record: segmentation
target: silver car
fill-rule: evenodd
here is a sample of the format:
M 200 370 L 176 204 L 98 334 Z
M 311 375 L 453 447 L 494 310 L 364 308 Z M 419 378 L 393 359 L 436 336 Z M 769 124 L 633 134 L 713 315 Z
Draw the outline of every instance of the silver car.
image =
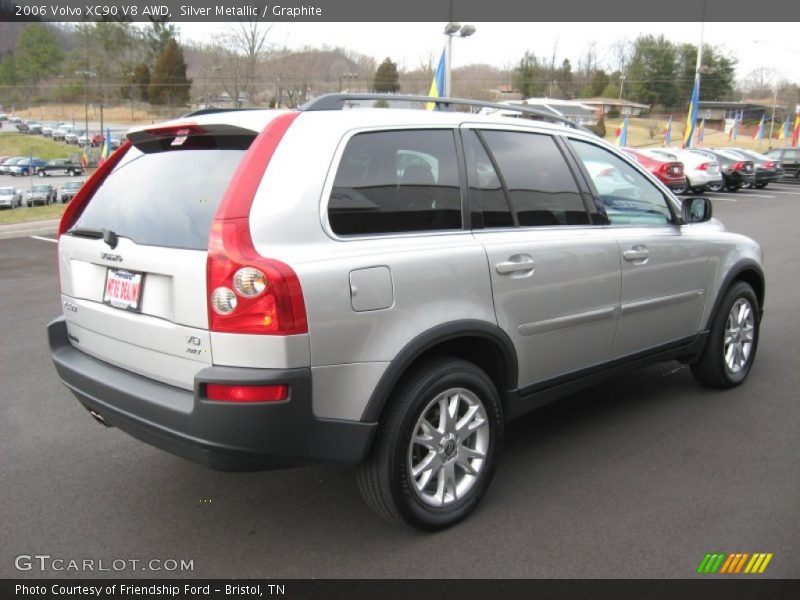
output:
M 86 183 L 61 222 L 58 247 L 63 314 L 48 326 L 52 358 L 60 378 L 96 420 L 181 456 L 217 469 L 255 470 L 319 461 L 358 464 L 358 483 L 367 504 L 384 517 L 425 530 L 443 529 L 468 516 L 489 488 L 507 421 L 607 376 L 657 361 L 681 360 L 707 386 L 726 389 L 744 383 L 755 361 L 765 293 L 761 248 L 754 240 L 726 231 L 704 196 L 679 200 L 647 171 L 594 134 L 563 124 L 460 112 L 369 108 L 341 110 L 355 100 L 380 101 L 380 95 L 338 95 L 316 99 L 302 109 L 208 112 L 130 131 L 125 144 Z
M 0 187 L 0 207 L 13 209 L 22 206 L 22 191 L 13 187 Z

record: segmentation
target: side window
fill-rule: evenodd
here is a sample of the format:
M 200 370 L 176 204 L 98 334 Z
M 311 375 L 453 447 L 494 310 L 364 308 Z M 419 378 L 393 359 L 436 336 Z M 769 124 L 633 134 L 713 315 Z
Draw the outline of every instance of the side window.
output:
M 511 210 L 502 183 L 492 162 L 477 135 L 474 131 L 466 130 L 464 134 L 465 149 L 467 158 L 467 170 L 469 190 L 473 208 L 482 218 L 483 227 L 489 228 L 504 227 L 513 227 L 514 223 Z M 473 226 L 479 226 L 480 221 L 474 219 Z
M 787 160 L 791 162 L 795 162 L 800 160 L 800 150 L 785 150 L 783 160 Z
M 328 204 L 328 216 L 332 230 L 339 235 L 358 235 L 460 229 L 462 225 L 460 191 L 454 134 L 449 130 L 405 130 L 363 133 L 353 136 L 347 144 L 338 169 Z
M 481 134 L 499 169 L 507 190 L 512 209 L 516 215 L 520 226 L 578 225 L 589 223 L 587 212 L 575 181 L 565 159 L 551 136 L 533 133 L 489 130 L 482 130 Z
M 634 168 L 608 150 L 587 142 L 571 139 L 569 142 L 582 162 L 594 186 L 596 193 L 601 200 L 611 225 L 663 225 L 672 221 L 672 216 L 666 199 L 660 190 Z

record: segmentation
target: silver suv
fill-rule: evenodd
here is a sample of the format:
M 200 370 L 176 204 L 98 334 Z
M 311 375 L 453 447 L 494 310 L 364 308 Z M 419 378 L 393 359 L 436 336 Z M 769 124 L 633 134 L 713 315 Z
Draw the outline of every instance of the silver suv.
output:
M 209 111 L 129 132 L 126 143 L 99 168 L 70 203 L 59 228 L 59 264 L 63 315 L 48 326 L 53 359 L 61 380 L 97 420 L 178 455 L 218 469 L 253 470 L 324 461 L 358 464 L 358 481 L 367 503 L 381 515 L 423 529 L 440 529 L 463 519 L 483 497 L 495 469 L 506 421 L 608 375 L 653 362 L 675 360 L 690 364 L 699 382 L 719 389 L 740 385 L 748 375 L 756 353 L 765 288 L 760 247 L 749 238 L 724 231 L 704 197 L 682 202 L 634 161 L 591 134 L 563 124 L 442 110 L 340 109 L 366 97 L 324 96 L 299 110 Z

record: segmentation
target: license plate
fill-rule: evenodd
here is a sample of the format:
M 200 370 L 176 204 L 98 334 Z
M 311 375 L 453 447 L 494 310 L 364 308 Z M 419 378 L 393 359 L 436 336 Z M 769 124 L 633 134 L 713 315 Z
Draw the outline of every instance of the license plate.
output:
M 673 167 L 672 172 L 673 170 L 673 174 L 677 175 L 681 174 L 681 169 L 678 167 Z
M 113 307 L 133 311 L 138 311 L 140 302 L 143 280 L 144 276 L 142 273 L 119 269 L 108 268 L 107 273 L 103 302 Z

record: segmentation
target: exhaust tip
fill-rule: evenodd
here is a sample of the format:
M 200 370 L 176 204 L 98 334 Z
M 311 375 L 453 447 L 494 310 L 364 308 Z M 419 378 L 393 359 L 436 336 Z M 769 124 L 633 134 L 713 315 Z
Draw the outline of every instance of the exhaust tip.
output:
M 90 410 L 90 415 L 98 422 L 106 427 L 109 427 L 109 425 L 103 417 L 98 413 L 92 410 Z

